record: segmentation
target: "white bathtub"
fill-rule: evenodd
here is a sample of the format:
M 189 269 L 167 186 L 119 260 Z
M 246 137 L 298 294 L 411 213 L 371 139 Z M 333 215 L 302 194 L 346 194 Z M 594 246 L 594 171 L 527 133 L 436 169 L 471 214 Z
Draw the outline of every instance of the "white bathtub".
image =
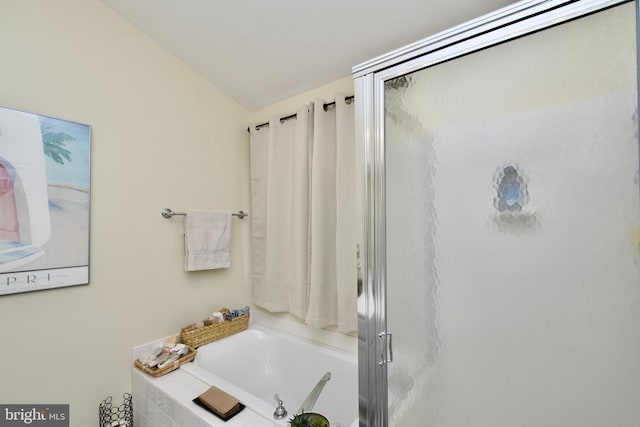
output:
M 183 365 L 180 369 L 206 383 L 222 389 L 234 396 L 249 408 L 277 424 L 286 425 L 287 420 L 297 411 L 306 397 L 326 372 L 331 372 L 331 379 L 327 382 L 312 411 L 324 414 L 333 424 L 347 427 L 358 424 L 358 375 L 356 355 L 315 344 L 261 325 L 253 324 L 245 331 L 198 348 L 194 362 Z M 277 404 L 273 394 L 278 394 L 288 412 L 287 417 L 279 422 L 272 417 Z

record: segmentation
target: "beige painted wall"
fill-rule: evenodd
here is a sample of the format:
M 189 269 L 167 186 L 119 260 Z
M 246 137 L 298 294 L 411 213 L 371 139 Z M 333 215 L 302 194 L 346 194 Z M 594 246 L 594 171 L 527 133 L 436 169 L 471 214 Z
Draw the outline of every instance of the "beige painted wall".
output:
M 110 394 L 119 402 L 123 392 L 130 391 L 131 347 L 178 330 L 182 325 L 201 319 L 222 306 L 242 306 L 250 302 L 247 267 L 249 221 L 233 220 L 231 269 L 186 274 L 182 268 L 183 242 L 182 218 L 163 219 L 159 213 L 164 206 L 178 210 L 201 209 L 249 210 L 248 127 L 249 113 L 98 0 L 3 0 L 0 9 L 0 105 L 92 125 L 91 284 L 83 286 L 0 297 L 0 325 L 3 347 L 0 366 L 0 403 L 70 403 L 72 427 L 97 426 L 98 403 Z
M 182 325 L 201 319 L 222 305 L 233 307 L 250 303 L 250 221 L 233 219 L 231 269 L 191 273 L 182 271 L 183 233 L 181 217 L 165 220 L 159 214 L 164 206 L 180 211 L 199 208 L 233 210 L 250 208 L 247 124 L 265 120 L 273 114 L 287 113 L 317 97 L 331 101 L 335 90 L 353 94 L 353 82 L 350 76 L 255 112 L 248 112 L 98 0 L 3 0 L 0 18 L 0 105 L 92 125 L 91 284 L 82 286 L 0 297 L 0 325 L 5 348 L 0 366 L 0 403 L 70 403 L 71 427 L 97 426 L 97 404 L 111 394 L 118 403 L 123 392 L 130 392 L 131 347 L 177 331 Z
M 296 111 L 300 107 L 311 102 L 316 98 L 325 100 L 327 102 L 333 101 L 335 92 L 342 92 L 348 95 L 353 95 L 354 91 L 354 84 L 352 76 L 348 76 L 330 83 L 311 90 L 289 98 L 259 110 L 255 111 L 250 114 L 250 122 L 253 124 L 263 123 L 268 121 L 274 115 L 281 117 L 288 115 Z

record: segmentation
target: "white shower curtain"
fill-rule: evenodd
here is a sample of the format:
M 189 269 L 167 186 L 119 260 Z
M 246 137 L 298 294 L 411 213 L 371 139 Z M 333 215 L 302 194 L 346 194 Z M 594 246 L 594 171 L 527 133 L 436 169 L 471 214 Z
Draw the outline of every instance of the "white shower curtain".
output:
M 301 318 L 306 315 L 308 296 L 307 285 L 308 275 L 309 172 L 310 138 L 309 131 L 310 107 L 304 107 L 297 111 L 295 120 L 280 121 L 276 116 L 270 121 L 270 125 L 257 128 L 251 125 L 250 136 L 252 214 L 252 290 L 254 303 L 272 312 L 289 312 Z
M 352 103 L 346 103 L 345 94 L 337 93 L 334 106 L 324 107 L 325 101 L 318 100 L 296 112 L 296 119 L 281 121 L 275 116 L 266 127 L 250 128 L 252 201 L 252 285 L 254 304 L 273 312 L 290 312 L 310 325 L 319 328 L 335 325 L 342 332 L 355 331 L 357 324 L 356 296 L 355 173 L 354 108 Z

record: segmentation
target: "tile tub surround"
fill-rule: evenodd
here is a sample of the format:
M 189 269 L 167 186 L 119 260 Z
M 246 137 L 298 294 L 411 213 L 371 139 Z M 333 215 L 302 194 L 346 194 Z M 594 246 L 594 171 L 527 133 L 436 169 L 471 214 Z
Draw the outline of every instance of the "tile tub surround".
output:
M 227 422 L 221 420 L 192 402 L 194 398 L 208 389 L 209 385 L 199 379 L 180 369 L 156 378 L 148 375 L 133 366 L 133 361 L 143 356 L 166 341 L 167 336 L 149 343 L 134 347 L 132 353 L 132 375 L 134 418 L 134 425 L 138 427 L 206 427 L 226 426 L 231 427 L 280 427 L 277 423 L 260 415 L 248 407 Z M 253 324 L 266 326 L 300 338 L 313 341 L 322 345 L 357 354 L 357 337 L 311 328 L 305 325 L 255 310 L 252 314 L 249 327 Z M 357 420 L 349 427 L 357 427 Z
M 140 427 L 276 427 L 274 423 L 266 419 L 247 408 L 229 420 L 225 422 L 193 403 L 192 399 L 207 390 L 209 386 L 179 369 L 160 377 L 155 378 L 148 375 L 134 367 L 132 374 L 134 417 L 134 425 Z
M 134 426 L 139 427 L 239 427 L 277 427 L 277 425 L 254 412 L 250 408 L 246 408 L 229 420 L 225 422 L 192 402 L 193 399 L 207 390 L 209 386 L 191 375 L 179 369 L 159 377 L 152 377 L 133 366 L 133 362 L 161 345 L 167 340 L 168 336 L 149 343 L 134 347 L 132 351 L 132 378 L 134 417 Z

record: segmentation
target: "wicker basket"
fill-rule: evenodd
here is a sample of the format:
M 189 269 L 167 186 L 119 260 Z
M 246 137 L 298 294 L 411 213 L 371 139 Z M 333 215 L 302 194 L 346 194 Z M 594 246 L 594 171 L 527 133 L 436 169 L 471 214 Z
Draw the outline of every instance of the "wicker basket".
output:
M 150 368 L 146 366 L 137 359 L 134 363 L 135 366 L 149 375 L 154 377 L 158 377 L 166 374 L 178 368 L 183 364 L 192 361 L 195 357 L 197 352 L 193 347 L 189 347 L 187 354 L 182 356 L 171 364 L 161 369 L 157 368 Z
M 183 343 L 191 347 L 196 348 L 206 344 L 237 333 L 247 329 L 250 316 L 250 314 L 246 314 L 235 318 L 221 322 L 198 328 L 194 330 L 180 333 L 180 337 Z

